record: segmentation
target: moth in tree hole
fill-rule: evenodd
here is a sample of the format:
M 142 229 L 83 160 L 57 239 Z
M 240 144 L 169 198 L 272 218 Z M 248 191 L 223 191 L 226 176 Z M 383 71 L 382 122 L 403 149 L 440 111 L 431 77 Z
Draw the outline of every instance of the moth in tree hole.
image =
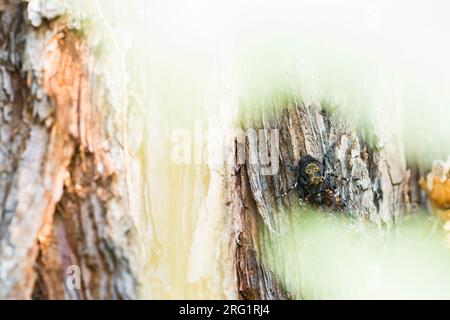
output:
M 337 190 L 336 180 L 350 181 L 348 179 L 339 177 L 332 173 L 327 171 L 325 164 L 321 162 L 309 155 L 304 155 L 299 161 L 296 167 L 288 166 L 291 170 L 295 171 L 297 180 L 295 184 L 280 196 L 284 197 L 292 190 L 297 189 L 301 200 L 312 205 L 321 206 L 325 206 L 333 210 L 343 211 L 345 204 L 339 196 Z

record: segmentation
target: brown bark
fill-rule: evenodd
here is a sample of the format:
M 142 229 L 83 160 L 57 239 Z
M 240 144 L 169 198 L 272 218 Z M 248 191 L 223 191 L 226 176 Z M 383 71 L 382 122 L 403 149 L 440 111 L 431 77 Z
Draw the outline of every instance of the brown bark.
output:
M 136 286 L 135 276 L 131 269 L 133 232 L 127 210 L 126 155 L 123 149 L 123 123 L 117 122 L 125 110 L 113 110 L 108 101 L 109 90 L 122 90 L 118 88 L 106 88 L 101 67 L 97 61 L 94 50 L 77 31 L 68 29 L 64 17 L 47 16 L 42 10 L 42 23 L 32 26 L 27 16 L 27 2 L 3 1 L 0 7 L 1 20 L 0 29 L 0 66 L 1 74 L 0 107 L 2 112 L 1 125 L 1 172 L 0 193 L 2 217 L 0 223 L 0 298 L 47 298 L 51 299 L 88 298 L 130 298 L 135 296 Z M 72 265 L 80 267 L 82 288 L 74 291 L 66 286 L 67 268 Z

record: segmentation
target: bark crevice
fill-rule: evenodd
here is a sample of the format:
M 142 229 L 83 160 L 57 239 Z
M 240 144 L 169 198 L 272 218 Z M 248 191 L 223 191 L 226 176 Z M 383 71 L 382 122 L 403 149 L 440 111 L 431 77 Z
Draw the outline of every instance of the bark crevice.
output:
M 136 297 L 137 285 L 132 246 L 134 234 L 129 215 L 126 175 L 126 156 L 123 148 L 125 127 L 116 120 L 123 110 L 112 110 L 108 98 L 111 92 L 126 94 L 122 85 L 118 88 L 107 88 L 106 73 L 94 54 L 95 50 L 81 33 L 66 26 L 67 19 L 54 14 L 40 13 L 43 18 L 38 24 L 29 22 L 29 8 L 26 2 L 6 1 L 1 8 L 0 51 L 0 98 L 1 118 L 0 199 L 1 207 L 0 236 L 0 298 L 81 299 L 115 299 Z M 74 266 L 80 271 L 81 288 L 67 288 L 68 269 Z
M 272 175 L 265 175 L 256 156 L 260 141 L 251 137 L 246 142 L 247 148 L 246 165 L 241 167 L 238 186 L 244 190 L 238 193 L 237 198 L 245 204 L 242 210 L 237 210 L 238 231 L 240 243 L 237 250 L 236 265 L 240 296 L 245 299 L 280 299 L 293 298 L 282 287 L 262 262 L 263 248 L 263 244 L 270 240 L 279 231 L 276 226 L 283 218 L 292 214 L 303 206 L 299 203 L 299 194 L 293 189 L 284 199 L 279 196 L 285 192 L 296 182 L 295 174 L 288 166 L 296 165 L 301 157 L 307 154 L 325 163 L 328 171 L 347 180 L 336 180 L 339 196 L 344 202 L 344 212 L 358 219 L 370 220 L 377 224 L 384 223 L 390 224 L 406 208 L 403 193 L 405 178 L 407 173 L 405 157 L 401 144 L 395 139 L 379 148 L 370 148 L 359 132 L 355 129 L 339 114 L 325 110 L 321 105 L 306 105 L 299 103 L 300 99 L 293 99 L 292 103 L 272 114 L 271 111 L 261 110 L 262 116 L 256 121 L 247 118 L 244 129 L 277 129 L 280 133 L 279 142 L 280 170 Z

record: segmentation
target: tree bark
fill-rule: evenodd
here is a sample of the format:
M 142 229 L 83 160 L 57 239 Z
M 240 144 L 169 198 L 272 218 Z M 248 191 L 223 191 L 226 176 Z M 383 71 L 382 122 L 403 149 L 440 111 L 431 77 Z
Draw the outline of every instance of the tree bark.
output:
M 346 120 L 335 113 L 328 112 L 318 104 L 305 105 L 300 98 L 294 100 L 285 108 L 281 105 L 273 111 L 258 110 L 262 115 L 257 122 L 251 115 L 244 124 L 244 129 L 279 129 L 279 145 L 267 143 L 271 138 L 267 135 L 256 135 L 259 139 L 247 136 L 245 143 L 245 164 L 240 166 L 234 175 L 234 182 L 230 187 L 234 193 L 234 214 L 237 233 L 236 265 L 239 296 L 244 299 L 276 299 L 303 298 L 285 291 L 276 276 L 261 263 L 264 259 L 263 245 L 276 233 L 281 219 L 290 212 L 299 208 L 299 194 L 293 190 L 285 199 L 280 196 L 296 182 L 295 174 L 285 164 L 296 165 L 301 157 L 307 154 L 321 161 L 327 153 L 326 165 L 328 170 L 340 177 L 346 178 L 350 182 L 338 181 L 338 192 L 345 204 L 344 211 L 359 219 L 366 219 L 378 224 L 391 225 L 410 201 L 407 188 L 410 182 L 407 178 L 406 161 L 401 142 L 393 137 L 392 132 L 376 132 L 379 143 L 375 148 L 370 146 L 366 138 L 349 124 Z M 262 171 L 280 159 L 272 159 L 272 163 L 265 166 L 255 157 L 263 144 L 268 144 L 270 153 L 276 153 L 275 148 L 279 150 L 281 163 L 279 171 L 274 174 L 266 175 Z M 390 138 L 381 139 L 386 136 Z
M 112 91 L 117 96 L 125 95 L 121 88 L 105 87 L 104 72 L 94 53 L 95 48 L 90 46 L 79 32 L 69 29 L 65 18 L 54 14 L 45 6 L 34 8 L 33 17 L 40 16 L 38 20 L 29 20 L 30 9 L 24 1 L 3 1 L 0 5 L 1 20 L 0 27 L 0 70 L 1 146 L 0 165 L 2 177 L 0 183 L 1 216 L 0 225 L 0 298 L 73 299 L 94 298 L 98 299 L 119 298 L 132 298 L 136 296 L 136 279 L 132 266 L 133 224 L 127 210 L 128 203 L 123 119 L 125 110 L 114 109 L 109 99 Z M 79 291 L 66 280 L 81 276 Z
M 242 124 L 246 138 L 235 137 L 232 148 L 235 158 L 241 157 L 239 150 L 244 150 L 243 161 L 231 166 L 220 166 L 220 173 L 211 166 L 175 166 L 161 154 L 171 148 L 153 127 L 127 138 L 127 129 L 140 131 L 134 120 L 132 128 L 126 128 L 130 114 L 166 133 L 184 122 L 166 124 L 165 114 L 156 108 L 133 114 L 128 105 L 124 74 L 116 78 L 118 83 L 109 78 L 113 63 L 106 65 L 98 54 L 101 44 L 90 42 L 79 30 L 71 29 L 68 19 L 35 1 L 27 2 L 4 0 L 0 3 L 0 209 L 0 299 L 129 299 L 138 297 L 276 299 L 302 298 L 286 291 L 275 274 L 261 263 L 264 257 L 263 243 L 271 239 L 281 218 L 300 207 L 298 193 L 292 190 L 286 198 L 279 197 L 297 180 L 285 163 L 296 165 L 301 157 L 308 154 L 322 161 L 325 155 L 328 170 L 351 181 L 338 183 L 339 194 L 345 203 L 345 211 L 355 217 L 390 226 L 397 217 L 414 202 L 424 201 L 416 187 L 417 172 L 407 170 L 402 143 L 395 132 L 381 120 L 375 122 L 374 128 L 377 144 L 372 143 L 343 117 L 328 111 L 318 103 L 303 102 L 300 96 L 284 105 L 248 112 Z M 232 127 L 233 112 L 208 110 L 210 127 Z M 271 155 L 280 154 L 269 163 L 261 162 L 261 149 Z M 224 105 L 233 104 L 234 97 L 224 96 Z M 157 140 L 153 145 L 142 143 L 143 138 Z M 273 141 L 270 129 L 278 130 Z M 200 115 L 204 109 L 189 110 Z M 280 170 L 271 171 L 277 161 Z M 389 117 L 386 111 L 379 119 Z

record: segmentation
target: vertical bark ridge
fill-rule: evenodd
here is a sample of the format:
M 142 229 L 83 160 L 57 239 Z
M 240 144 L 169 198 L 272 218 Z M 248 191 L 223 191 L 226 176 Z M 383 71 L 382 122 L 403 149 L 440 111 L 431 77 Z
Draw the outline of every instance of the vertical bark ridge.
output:
M 316 158 L 320 161 L 324 160 L 329 171 L 352 182 L 337 181 L 339 195 L 345 202 L 345 211 L 356 218 L 371 220 L 378 224 L 384 222 L 389 223 L 404 210 L 405 200 L 403 194 L 406 172 L 406 163 L 402 146 L 397 139 L 392 139 L 392 144 L 386 142 L 380 149 L 368 149 L 357 130 L 353 129 L 350 123 L 337 114 L 328 112 L 319 105 L 305 105 L 300 102 L 292 101 L 286 108 L 277 110 L 273 116 L 264 111 L 260 121 L 246 120 L 245 129 L 254 129 L 269 128 L 278 129 L 280 133 L 279 148 L 281 162 L 280 170 L 273 175 L 263 175 L 261 164 L 252 155 L 257 153 L 259 141 L 251 138 L 246 141 L 247 151 L 246 165 L 241 167 L 238 183 L 231 187 L 238 190 L 237 198 L 244 203 L 243 208 L 235 211 L 239 242 L 236 260 L 239 289 L 242 299 L 278 299 L 295 298 L 283 289 L 279 282 L 261 262 L 264 254 L 262 244 L 268 241 L 285 227 L 279 228 L 282 218 L 289 215 L 294 210 L 299 208 L 299 197 L 296 191 L 291 191 L 285 199 L 279 197 L 295 183 L 295 172 L 289 169 L 285 164 L 296 165 L 302 156 L 308 154 Z M 383 195 L 379 198 L 376 193 L 382 191 Z M 258 232 L 264 224 L 263 232 Z M 290 266 L 281 266 L 287 270 Z
M 2 212 L 0 243 L 0 298 L 89 299 L 111 299 L 136 297 L 136 282 L 131 245 L 133 241 L 133 229 L 127 206 L 126 157 L 124 147 L 124 125 L 118 126 L 117 118 L 122 117 L 123 111 L 110 109 L 108 98 L 109 93 L 122 94 L 123 88 L 106 88 L 105 71 L 98 63 L 93 50 L 79 31 L 69 30 L 64 17 L 47 17 L 46 12 L 40 12 L 42 19 L 32 25 L 27 19 L 27 3 L 7 0 L 1 9 L 2 27 L 0 34 L 5 45 L 0 49 L 2 58 L 0 62 L 2 91 L 0 98 L 3 116 L 2 131 L 2 182 L 0 189 Z M 80 269 L 81 288 L 71 289 L 67 284 L 67 269 L 71 265 Z

